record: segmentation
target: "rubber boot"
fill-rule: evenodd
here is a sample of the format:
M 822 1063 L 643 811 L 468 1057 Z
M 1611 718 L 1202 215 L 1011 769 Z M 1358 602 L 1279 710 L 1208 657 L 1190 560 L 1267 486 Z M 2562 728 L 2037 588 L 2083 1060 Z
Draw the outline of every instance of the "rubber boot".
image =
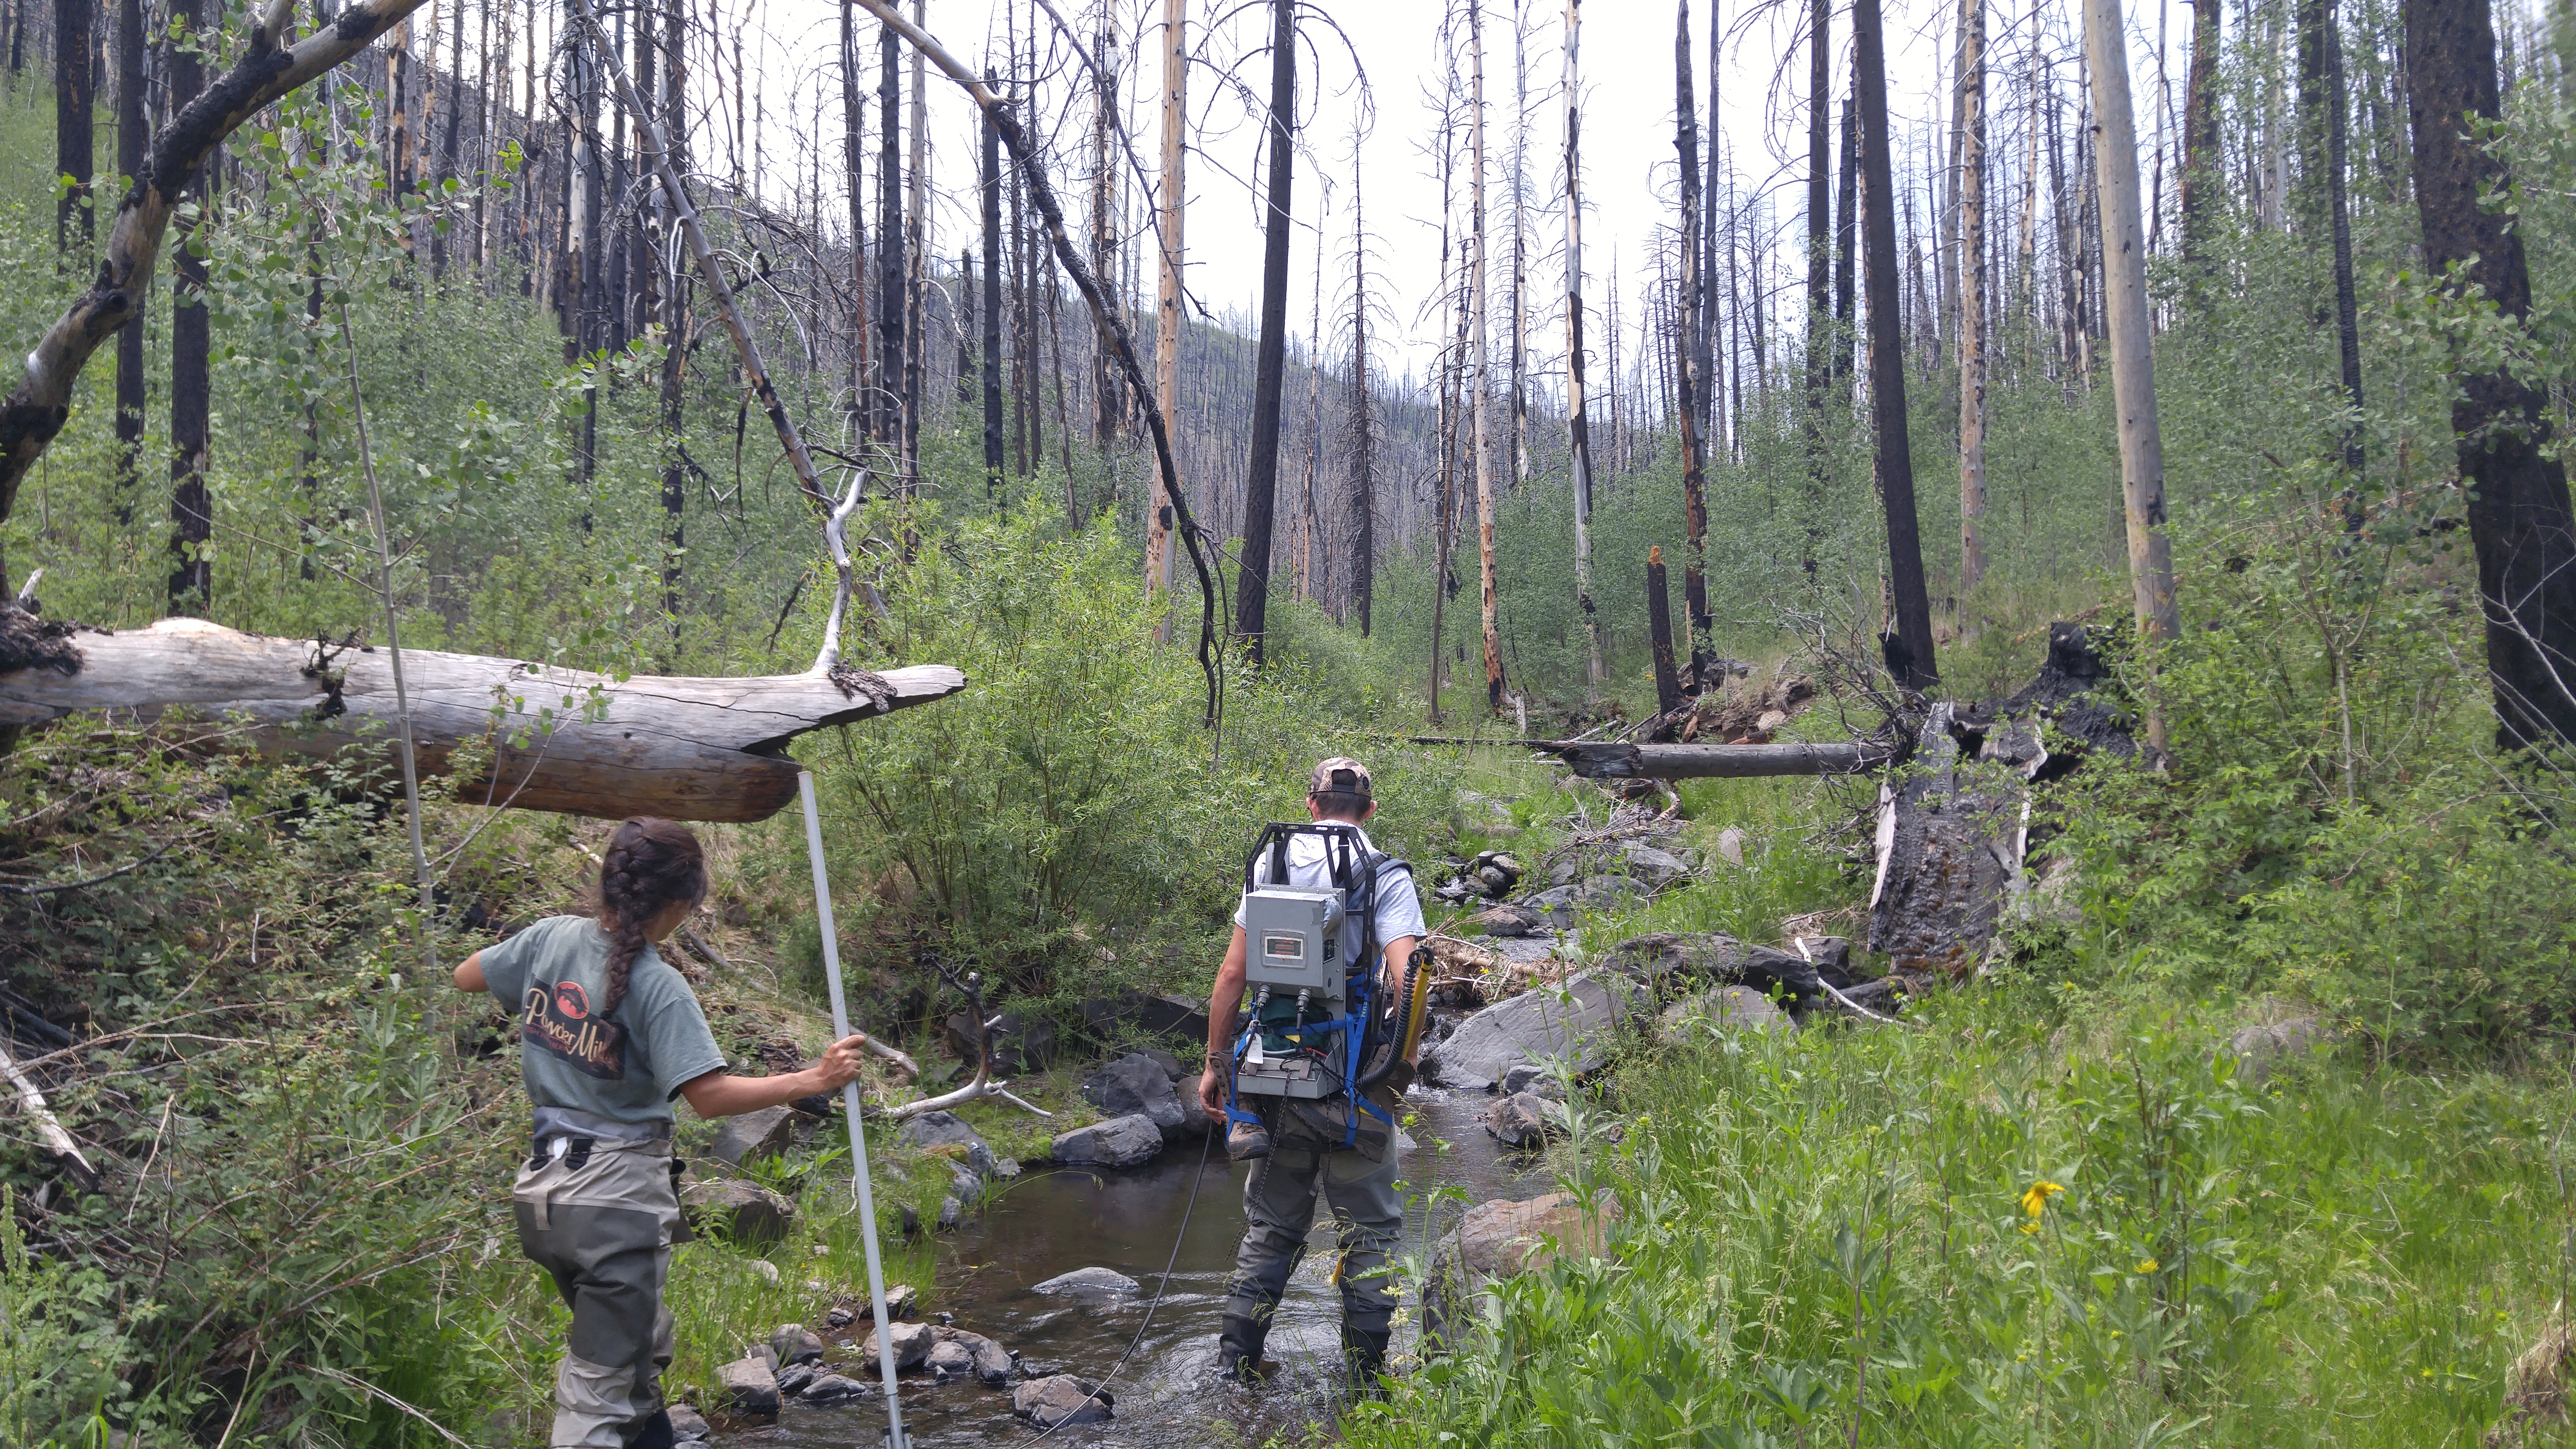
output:
M 660 1409 L 644 1422 L 634 1435 L 626 1440 L 626 1449 L 674 1449 L 675 1431 L 667 1409 Z
M 1391 1339 L 1391 1330 L 1383 1328 L 1372 1330 L 1355 1329 L 1346 1324 L 1341 1331 L 1341 1344 L 1354 1391 L 1372 1396 L 1383 1391 L 1380 1383 Z
M 1258 1382 L 1262 1350 L 1269 1329 L 1266 1321 L 1229 1313 L 1221 1317 L 1217 1365 L 1221 1377 L 1247 1383 Z

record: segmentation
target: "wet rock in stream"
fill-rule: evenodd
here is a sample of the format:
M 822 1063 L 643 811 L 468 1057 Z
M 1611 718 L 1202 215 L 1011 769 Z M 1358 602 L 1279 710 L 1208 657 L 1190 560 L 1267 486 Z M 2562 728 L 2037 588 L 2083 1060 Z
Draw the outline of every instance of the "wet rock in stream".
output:
M 729 1413 L 747 1416 L 775 1416 L 780 1409 L 782 1397 L 776 1377 L 767 1361 L 755 1356 L 719 1366 L 717 1373 L 721 1406 Z
M 1105 1267 L 1087 1267 L 1062 1274 L 1031 1286 L 1030 1291 L 1042 1294 L 1095 1298 L 1140 1296 L 1143 1286 L 1135 1279 Z
M 1013 1394 L 1014 1415 L 1040 1428 L 1101 1422 L 1113 1417 L 1114 1395 L 1091 1382 L 1071 1375 L 1062 1374 L 1030 1381 L 1018 1385 Z

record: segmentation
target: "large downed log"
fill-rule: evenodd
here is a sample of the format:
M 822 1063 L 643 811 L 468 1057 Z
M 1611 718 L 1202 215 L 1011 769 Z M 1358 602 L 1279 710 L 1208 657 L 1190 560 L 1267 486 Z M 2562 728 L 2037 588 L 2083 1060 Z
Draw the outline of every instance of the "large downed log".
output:
M 1641 745 L 1618 742 L 1545 744 L 1580 777 L 1596 779 L 1628 779 L 1743 778 L 1861 773 L 1887 761 L 1890 752 L 1878 746 L 1859 743 L 1802 743 Z
M 739 678 L 637 676 L 626 679 L 505 658 L 406 648 L 403 655 L 421 775 L 439 777 L 462 767 L 461 749 L 477 766 L 456 797 L 474 803 L 614 818 L 647 813 L 700 822 L 765 819 L 795 798 L 798 769 L 784 747 L 798 735 L 946 697 L 966 686 L 962 671 L 935 664 L 872 672 L 839 666 L 804 674 Z M 0 672 L 0 725 L 37 725 L 79 710 L 122 709 L 152 714 L 181 705 L 218 717 L 246 716 L 263 750 L 324 759 L 362 742 L 388 743 L 397 724 L 389 654 L 366 645 L 332 646 L 242 633 L 197 619 L 172 617 L 136 631 L 75 633 L 78 667 L 67 673 L 59 663 Z

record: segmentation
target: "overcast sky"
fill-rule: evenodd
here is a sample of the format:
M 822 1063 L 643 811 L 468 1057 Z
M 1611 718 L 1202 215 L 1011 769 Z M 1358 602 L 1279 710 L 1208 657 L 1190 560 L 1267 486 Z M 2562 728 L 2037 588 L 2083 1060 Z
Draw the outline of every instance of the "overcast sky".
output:
M 1309 330 L 1322 227 L 1326 329 L 1347 312 L 1353 124 L 1362 111 L 1361 74 L 1374 112 L 1356 172 L 1371 240 L 1371 289 L 1382 319 L 1372 328 L 1378 365 L 1424 369 L 1440 328 L 1421 306 L 1438 288 L 1441 209 L 1430 144 L 1450 66 L 1438 0 L 1302 0 L 1341 32 L 1308 21 L 1299 77 L 1303 142 L 1294 189 L 1290 331 Z M 1592 0 L 1582 10 L 1586 306 L 1599 312 L 1615 269 L 1621 312 L 1629 319 L 1651 269 L 1640 266 L 1656 227 L 1672 222 L 1675 6 L 1665 0 Z M 1262 238 L 1254 192 L 1260 131 L 1251 111 L 1268 89 L 1268 5 L 1191 3 L 1191 44 L 1209 64 L 1192 68 L 1187 254 L 1190 292 L 1211 314 L 1251 319 L 1257 311 Z M 1784 238 L 1803 225 L 1806 67 L 1802 10 L 1723 0 L 1722 137 L 1732 169 L 1747 194 L 1767 196 L 1770 225 Z M 1525 5 L 1533 353 L 1561 356 L 1563 3 Z M 772 170 L 788 155 L 811 164 L 784 117 L 838 106 L 837 12 L 804 0 L 731 0 L 747 9 Z M 1891 108 L 1900 137 L 1933 110 L 1937 54 L 1946 49 L 1955 0 L 1891 0 L 1887 14 Z M 946 257 L 974 243 L 970 106 L 931 71 L 935 246 Z M 1513 141 L 1513 0 L 1484 0 L 1492 245 L 1498 268 L 1509 255 L 1507 173 Z M 1115 0 L 1127 57 L 1123 82 L 1135 155 L 1149 181 L 1157 164 L 1160 0 Z M 2168 0 L 2130 0 L 2130 46 L 2142 148 L 2154 137 L 2157 33 L 2166 22 L 2176 64 L 2191 11 Z M 1001 51 L 1006 0 L 927 0 L 927 28 L 955 53 L 976 60 Z M 2006 0 L 1989 8 L 1992 54 L 2008 64 L 2038 14 L 2073 71 L 2075 17 L 2064 3 L 2019 8 Z M 1083 209 L 1089 104 L 1058 112 L 1066 80 L 1051 81 L 1049 112 L 1067 116 L 1056 175 L 1070 213 Z M 1706 107 L 1708 4 L 1691 6 L 1694 86 Z M 1849 14 L 1835 14 L 1836 96 L 1848 85 Z M 1078 27 L 1093 24 L 1092 0 L 1051 0 Z M 1464 0 L 1458 0 L 1456 69 L 1466 86 Z M 1503 279 L 1496 273 L 1494 319 L 1501 327 Z M 1231 14 L 1211 35 L 1202 29 L 1210 14 Z M 1229 64 L 1242 87 L 1229 86 L 1217 69 Z M 1025 27 L 1027 0 L 1008 0 Z

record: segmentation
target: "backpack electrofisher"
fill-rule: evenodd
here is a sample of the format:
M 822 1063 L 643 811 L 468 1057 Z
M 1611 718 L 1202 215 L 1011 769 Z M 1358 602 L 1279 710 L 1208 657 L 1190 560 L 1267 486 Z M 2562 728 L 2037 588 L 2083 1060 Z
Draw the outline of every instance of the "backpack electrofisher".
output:
M 1410 878 L 1405 863 L 1367 848 L 1355 827 L 1336 823 L 1267 825 L 1246 862 L 1243 914 L 1249 1018 L 1233 1046 L 1229 1119 L 1261 1126 L 1241 1102 L 1246 1095 L 1314 1100 L 1341 1095 L 1349 1102 L 1345 1146 L 1355 1137 L 1359 1111 L 1388 1121 L 1388 1115 L 1360 1095 L 1384 1080 L 1420 1028 L 1420 999 L 1428 988 L 1417 961 L 1408 969 L 1399 1020 L 1388 1021 L 1374 966 L 1385 944 L 1375 938 L 1377 890 L 1390 872 Z M 1288 842 L 1299 834 L 1320 838 L 1329 884 L 1315 887 L 1288 885 Z M 1357 919 L 1359 948 L 1344 959 L 1346 924 Z M 1266 852 L 1270 862 L 1267 882 L 1255 882 L 1256 867 Z

